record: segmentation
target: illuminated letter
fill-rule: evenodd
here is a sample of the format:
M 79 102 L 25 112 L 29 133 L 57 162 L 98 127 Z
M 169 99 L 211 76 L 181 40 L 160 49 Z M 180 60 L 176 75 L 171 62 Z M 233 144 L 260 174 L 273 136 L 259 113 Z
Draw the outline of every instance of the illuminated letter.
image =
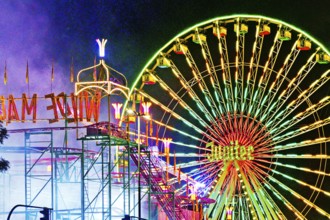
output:
M 85 92 L 81 93 L 80 93 L 78 97 L 79 101 L 79 112 L 78 110 L 79 114 L 79 118 L 81 122 L 83 119 L 83 100 L 85 93 Z
M 234 160 L 235 159 L 234 152 L 234 146 L 233 145 L 229 147 L 229 160 Z
M 218 159 L 219 161 L 219 157 L 220 147 L 219 146 L 214 146 L 214 148 L 213 159 L 217 161 Z
M 52 110 L 53 108 L 54 118 L 55 119 L 49 119 L 49 123 L 53 123 L 58 121 L 58 114 L 57 110 L 56 101 L 54 93 L 49 94 L 45 95 L 46 100 L 48 98 L 50 98 L 52 103 L 50 106 L 47 106 L 47 110 Z
M 0 96 L 0 120 L 6 120 L 6 109 L 5 100 L 4 96 Z
M 229 146 L 224 146 L 223 149 L 223 160 L 225 160 L 225 161 L 231 158 L 229 157 L 230 151 Z
M 245 146 L 240 146 L 240 159 L 242 160 L 246 160 L 246 154 L 247 154 Z
M 214 159 L 213 160 L 214 156 L 213 158 L 214 150 L 214 143 L 212 142 L 210 142 L 206 144 L 206 148 L 211 147 L 211 153 L 208 154 L 207 157 L 210 162 L 212 162 Z
M 85 97 L 84 95 L 85 100 L 86 116 L 86 120 L 89 121 L 91 120 L 91 116 L 93 115 L 95 123 L 96 122 L 98 122 L 99 115 L 100 103 L 101 94 L 99 93 L 98 93 L 89 100 L 88 93 L 85 93 Z
M 19 120 L 19 116 L 17 110 L 17 109 L 13 95 L 9 95 L 9 101 L 8 99 L 9 104 L 8 111 L 8 122 L 10 123 L 11 120 Z
M 247 152 L 248 150 L 247 154 L 248 156 L 248 160 L 253 160 L 254 158 L 252 154 L 254 151 L 254 150 L 253 146 L 248 146 Z
M 25 113 L 26 111 L 29 116 L 32 112 L 33 110 L 32 120 L 33 118 L 33 123 L 36 123 L 36 119 L 37 105 L 37 94 L 33 94 L 30 105 L 28 104 L 28 100 L 26 95 L 24 92 L 22 95 L 22 113 L 21 118 L 23 123 L 24 122 L 26 117 Z
M 73 112 L 73 118 L 74 118 L 73 122 L 77 122 L 78 118 L 77 102 L 76 99 L 78 97 L 74 96 L 74 93 L 72 93 L 70 94 L 72 106 Z M 71 122 L 70 120 L 69 122 Z
M 56 100 L 57 106 L 60 111 L 61 115 L 69 121 L 67 122 L 72 122 L 75 120 L 73 119 L 67 119 L 68 114 L 69 115 L 72 115 L 72 112 L 70 106 L 69 106 L 67 101 L 66 96 L 63 91 L 61 94 L 60 92 L 60 94 L 56 96 Z M 62 99 L 62 102 L 59 100 Z
M 240 156 L 239 151 L 240 146 L 238 145 L 237 145 L 233 148 L 235 148 L 235 157 L 233 157 L 237 160 L 240 160 Z

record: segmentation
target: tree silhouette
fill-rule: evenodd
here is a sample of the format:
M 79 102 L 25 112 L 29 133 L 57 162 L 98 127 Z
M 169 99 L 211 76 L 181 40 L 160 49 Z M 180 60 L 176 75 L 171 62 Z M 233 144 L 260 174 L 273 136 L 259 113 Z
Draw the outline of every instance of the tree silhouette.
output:
M 9 161 L 5 160 L 4 158 L 0 157 L 0 172 L 5 172 L 10 168 L 10 164 Z M 3 127 L 1 120 L 0 123 L 0 144 L 3 144 L 4 139 L 7 139 L 8 138 L 7 129 Z

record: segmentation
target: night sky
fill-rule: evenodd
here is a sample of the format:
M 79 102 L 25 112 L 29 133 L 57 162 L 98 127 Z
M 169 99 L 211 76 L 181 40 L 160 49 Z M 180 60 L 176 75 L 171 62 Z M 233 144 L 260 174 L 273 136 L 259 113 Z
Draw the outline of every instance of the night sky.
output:
M 28 88 L 25 82 L 26 65 L 28 61 L 30 78 L 29 88 L 32 93 L 37 93 L 42 96 L 51 92 L 59 93 L 63 91 L 68 93 L 74 91 L 74 87 L 70 80 L 70 66 L 73 59 L 75 73 L 84 68 L 93 65 L 94 59 L 98 54 L 97 38 L 105 38 L 109 40 L 106 46 L 106 63 L 127 76 L 128 81 L 130 86 L 148 61 L 159 49 L 182 31 L 201 22 L 214 18 L 228 15 L 241 14 L 261 15 L 272 18 L 278 19 L 304 30 L 329 49 L 330 45 L 330 0 L 208 0 L 165 0 L 161 1 L 153 0 L 88 0 L 0 0 L 0 95 L 14 94 L 19 97 Z M 5 64 L 7 69 L 8 83 L 5 87 L 3 83 Z M 54 66 L 55 82 L 51 83 L 51 73 L 52 65 Z
M 7 91 L 17 90 L 16 82 L 24 86 L 26 62 L 29 61 L 30 81 L 30 89 L 41 86 L 36 81 L 39 76 L 45 77 L 45 83 L 41 89 L 48 90 L 50 85 L 50 74 L 52 62 L 54 66 L 56 79 L 63 79 L 53 87 L 59 91 L 64 87 L 71 90 L 72 86 L 65 82 L 69 80 L 69 70 L 72 58 L 76 72 L 82 68 L 92 65 L 98 49 L 95 38 L 107 38 L 108 42 L 106 46 L 106 62 L 127 76 L 130 84 L 132 83 L 151 56 L 161 47 L 180 32 L 200 22 L 216 17 L 241 13 L 262 15 L 282 20 L 290 24 L 295 25 L 313 36 L 326 46 L 330 48 L 330 21 L 329 10 L 330 2 L 326 0 L 317 1 L 303 0 L 288 1 L 258 0 L 176 1 L 172 0 L 162 1 L 152 1 L 148 0 L 138 1 L 127 0 L 123 1 L 104 1 L 100 0 L 88 1 L 75 1 L 71 0 L 45 1 L 40 0 L 28 1 L 10 0 L 12 1 L 0 1 L 0 66 L 1 70 L 0 77 L 2 82 L 5 61 L 7 63 L 8 81 Z M 1 82 L 0 90 L 4 89 Z

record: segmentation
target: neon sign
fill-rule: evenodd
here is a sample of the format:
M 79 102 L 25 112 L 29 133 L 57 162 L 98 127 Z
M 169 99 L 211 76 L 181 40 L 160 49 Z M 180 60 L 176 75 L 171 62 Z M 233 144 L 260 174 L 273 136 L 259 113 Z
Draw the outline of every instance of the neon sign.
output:
M 240 146 L 237 140 L 235 142 L 231 141 L 229 146 L 215 146 L 213 142 L 210 142 L 206 144 L 207 148 L 211 147 L 211 151 L 207 156 L 207 158 L 210 162 L 222 160 L 224 161 L 243 160 L 252 160 L 254 159 L 253 154 L 254 150 L 253 146 Z
M 12 95 L 9 95 L 7 99 L 3 96 L 0 96 L 0 120 L 7 122 L 5 123 L 32 121 L 34 124 L 40 117 L 38 114 L 38 100 L 42 99 L 46 100 L 47 104 L 46 108 L 41 112 L 49 111 L 52 116 L 47 119 L 50 123 L 58 122 L 60 119 L 64 119 L 70 122 L 84 121 L 83 120 L 89 121 L 94 120 L 94 122 L 98 122 L 100 113 L 101 95 L 102 94 L 96 93 L 91 98 L 87 92 L 83 92 L 76 96 L 72 93 L 69 96 L 62 92 L 56 96 L 54 93 L 48 94 L 43 97 L 38 97 L 37 94 L 33 94 L 32 98 L 28 98 L 26 94 L 23 93 L 21 98 L 16 98 Z

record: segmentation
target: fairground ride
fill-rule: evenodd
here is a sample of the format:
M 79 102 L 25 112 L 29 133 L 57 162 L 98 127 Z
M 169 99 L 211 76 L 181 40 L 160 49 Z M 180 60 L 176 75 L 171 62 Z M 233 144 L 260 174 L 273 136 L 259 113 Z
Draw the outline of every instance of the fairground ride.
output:
M 103 59 L 106 40 L 98 41 L 100 49 L 100 62 L 78 72 L 74 94 L 48 94 L 41 98 L 22 95 L 21 114 L 16 100 L 12 95 L 1 99 L 2 120 L 13 123 L 30 120 L 35 123 L 31 128 L 9 129 L 11 135 L 20 134 L 25 145 L 1 147 L 2 151 L 20 160 L 24 175 L 12 174 L 0 175 L 3 186 L 14 185 L 14 177 L 24 184 L 24 204 L 51 207 L 53 219 L 122 219 L 125 215 L 150 219 L 325 219 L 330 218 L 330 169 L 326 162 L 329 157 L 329 70 L 330 55 L 328 50 L 309 34 L 285 22 L 261 16 L 249 15 L 237 15 L 217 18 L 195 25 L 176 36 L 161 48 L 145 66 L 129 90 L 124 75 L 107 65 Z M 10 187 L 1 187 L 3 217 L 17 197 L 8 199 L 15 194 Z M 38 219 L 38 211 L 27 209 L 16 213 L 16 219 Z M 33 108 L 43 98 L 46 116 L 41 120 Z M 46 119 L 49 126 L 35 126 Z M 65 125 L 58 125 L 62 120 Z
M 145 66 L 135 82 L 131 92 L 143 100 L 151 103 L 153 113 L 151 122 L 156 126 L 157 139 L 171 139 L 171 145 L 161 145 L 160 151 L 164 152 L 174 171 L 166 180 L 175 187 L 175 194 L 199 202 L 206 197 L 216 202 L 204 206 L 204 219 L 329 219 L 330 167 L 326 164 L 329 157 L 329 106 L 330 100 L 329 91 L 329 51 L 312 36 L 298 28 L 282 21 L 261 16 L 239 15 L 212 19 L 189 28 L 173 38 L 160 49 Z M 178 187 L 181 171 L 196 181 L 196 185 L 185 182 Z

